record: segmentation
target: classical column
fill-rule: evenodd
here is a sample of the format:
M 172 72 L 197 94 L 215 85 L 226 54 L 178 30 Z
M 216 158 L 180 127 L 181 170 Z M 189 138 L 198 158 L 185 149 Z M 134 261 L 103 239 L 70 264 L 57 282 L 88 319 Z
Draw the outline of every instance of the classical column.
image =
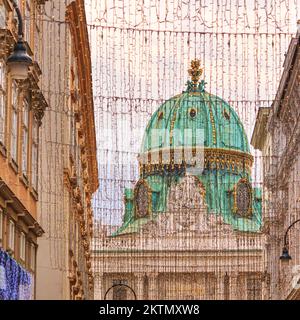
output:
M 246 290 L 246 288 L 241 288 L 243 285 L 242 281 L 239 281 L 239 278 L 238 273 L 230 273 L 229 276 L 229 299 L 232 300 L 239 300 L 244 298 L 240 295 L 241 293 L 242 292 Z
M 157 273 L 152 272 L 147 274 L 148 280 L 148 300 L 154 300 L 158 299 L 158 273 Z
M 135 287 L 135 291 L 137 298 L 137 300 L 144 300 L 144 282 L 145 274 L 143 273 L 137 273 L 136 276 Z
M 262 299 L 265 300 L 270 300 L 270 274 L 266 272 L 265 272 L 263 276 L 262 287 Z
M 215 295 L 216 300 L 224 300 L 225 286 L 225 273 L 217 273 L 216 276 L 217 279 L 216 284 L 216 297 Z
M 104 298 L 104 294 L 105 294 L 103 286 L 103 275 L 98 273 L 98 274 L 95 275 L 94 284 L 94 299 L 97 300 L 103 300 Z

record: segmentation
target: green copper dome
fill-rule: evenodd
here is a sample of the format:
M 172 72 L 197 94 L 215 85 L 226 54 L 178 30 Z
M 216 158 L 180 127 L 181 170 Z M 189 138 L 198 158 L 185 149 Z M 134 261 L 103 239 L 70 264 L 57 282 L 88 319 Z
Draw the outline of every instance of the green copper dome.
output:
M 188 81 L 186 91 L 164 102 L 152 116 L 146 128 L 138 158 L 139 162 L 140 177 L 134 188 L 125 190 L 125 213 L 123 219 L 123 225 L 115 232 L 113 236 L 138 232 L 141 227 L 162 214 L 169 212 L 179 214 L 172 209 L 172 203 L 178 200 L 180 206 L 186 207 L 191 202 L 191 198 L 185 199 L 184 183 L 192 176 L 200 193 L 208 215 L 215 215 L 220 216 L 225 224 L 231 225 L 234 230 L 245 232 L 260 232 L 262 221 L 261 190 L 257 188 L 253 188 L 251 182 L 251 169 L 253 162 L 247 137 L 239 117 L 229 104 L 220 98 L 205 91 L 205 83 L 203 79 L 199 84 L 199 79 L 202 73 L 199 60 L 193 60 L 189 72 L 192 81 Z M 180 197 L 172 198 L 172 189 L 178 187 L 181 192 Z M 200 166 L 196 165 L 201 162 Z
M 229 104 L 220 98 L 204 91 L 185 92 L 168 100 L 159 107 L 150 120 L 146 129 L 141 148 L 141 154 L 158 149 L 185 147 L 192 147 L 203 146 L 206 148 L 212 148 L 231 149 L 247 153 L 250 153 L 248 140 L 241 122 L 238 116 Z

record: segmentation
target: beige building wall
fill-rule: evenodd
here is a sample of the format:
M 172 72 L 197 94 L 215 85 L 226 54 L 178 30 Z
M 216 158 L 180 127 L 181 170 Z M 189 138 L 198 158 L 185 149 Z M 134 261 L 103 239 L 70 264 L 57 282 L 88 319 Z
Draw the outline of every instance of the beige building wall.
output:
M 266 241 L 265 253 L 267 265 L 267 270 L 270 275 L 269 285 L 270 299 L 300 299 L 300 294 L 297 282 L 300 276 L 300 239 L 299 235 L 300 223 L 296 224 L 288 233 L 288 249 L 292 259 L 288 262 L 281 262 L 280 258 L 284 244 L 284 236 L 288 227 L 295 221 L 300 219 L 300 161 L 298 156 L 300 151 L 299 98 L 300 57 L 299 44 L 300 34 L 298 30 L 296 37 L 292 39 L 285 61 L 283 73 L 273 105 L 269 108 L 261 108 L 259 111 L 252 139 L 253 146 L 262 151 L 263 165 L 263 173 L 264 223 L 267 242 Z
M 66 120 L 65 111 L 67 110 L 69 85 L 68 80 L 69 52 L 69 32 L 65 23 L 60 24 L 54 21 L 65 21 L 65 2 L 59 1 L 46 1 L 43 27 L 46 31 L 43 38 L 43 63 L 42 88 L 49 105 L 45 115 L 45 121 L 41 129 L 40 142 L 40 169 L 42 180 L 39 181 L 40 198 L 38 211 L 39 215 L 39 220 L 45 231 L 45 235 L 39 242 L 39 252 L 37 258 L 37 299 L 68 299 L 69 293 L 67 278 L 67 246 L 68 236 L 67 232 L 68 202 L 66 198 L 67 193 L 63 181 L 64 155 L 67 150 L 64 139 L 64 128 L 66 128 Z
M 38 269 L 37 278 L 37 299 L 91 299 L 93 295 L 93 277 L 90 269 L 89 254 L 89 244 L 92 231 L 92 223 L 91 196 L 97 186 L 97 164 L 94 156 L 96 147 L 93 120 L 92 82 L 89 77 L 90 71 L 90 58 L 83 1 L 47 1 L 45 5 L 44 24 L 45 36 L 42 40 L 44 45 L 43 60 L 43 67 L 46 71 L 42 75 L 42 87 L 49 105 L 45 115 L 45 121 L 41 129 L 40 144 L 40 167 L 41 177 L 40 184 L 39 221 L 45 231 L 45 235 L 39 242 L 39 252 L 37 260 Z M 75 27 L 81 28 L 82 32 L 74 33 Z M 83 118 L 82 107 L 86 110 L 85 115 L 88 119 Z M 86 61 L 79 63 L 83 56 Z M 78 47 L 79 42 L 83 48 Z M 77 20 L 80 15 L 81 19 Z
M 27 52 L 32 57 L 33 63 L 29 68 L 28 77 L 24 80 L 14 80 L 6 62 L 12 51 L 18 38 L 17 31 L 18 22 L 12 0 L 0 0 L 0 187 L 0 248 L 5 251 L 21 266 L 32 274 L 32 298 L 35 293 L 36 260 L 37 244 L 37 238 L 44 233 L 37 220 L 37 205 L 39 197 L 36 181 L 40 179 L 36 161 L 36 149 L 40 128 L 47 103 L 41 89 L 40 77 L 42 72 L 41 59 L 42 46 L 40 40 L 43 36 L 43 31 L 41 27 L 41 13 L 43 9 L 43 1 L 36 0 L 30 1 L 18 1 L 19 10 L 23 20 L 24 41 Z M 25 14 L 28 18 L 24 19 Z M 28 16 L 30 11 L 30 20 Z

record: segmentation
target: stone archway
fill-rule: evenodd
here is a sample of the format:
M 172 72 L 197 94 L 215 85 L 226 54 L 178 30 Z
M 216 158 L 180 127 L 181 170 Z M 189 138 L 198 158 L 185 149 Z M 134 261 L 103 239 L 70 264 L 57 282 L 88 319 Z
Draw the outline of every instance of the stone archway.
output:
M 107 298 L 110 292 L 112 292 L 112 296 L 113 300 L 129 300 L 128 297 L 128 291 L 134 298 L 134 300 L 137 300 L 136 294 L 135 292 L 129 285 L 121 283 L 120 283 L 112 285 L 110 288 L 109 287 L 105 293 L 104 298 L 104 300 L 107 300 Z

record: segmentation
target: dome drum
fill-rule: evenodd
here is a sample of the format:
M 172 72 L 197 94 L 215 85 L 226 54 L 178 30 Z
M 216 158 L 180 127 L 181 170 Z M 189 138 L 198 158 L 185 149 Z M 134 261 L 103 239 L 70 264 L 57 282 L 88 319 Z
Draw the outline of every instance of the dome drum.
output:
M 250 173 L 253 162 L 253 155 L 234 150 L 211 148 L 196 147 L 196 148 L 186 147 L 184 148 L 151 150 L 153 151 L 142 154 L 138 157 L 140 168 L 140 174 L 144 177 L 153 174 L 162 174 L 169 172 L 179 171 L 184 172 L 188 168 L 195 168 L 194 173 L 198 169 L 199 175 L 205 169 L 222 169 L 237 173 L 244 170 L 248 173 Z

